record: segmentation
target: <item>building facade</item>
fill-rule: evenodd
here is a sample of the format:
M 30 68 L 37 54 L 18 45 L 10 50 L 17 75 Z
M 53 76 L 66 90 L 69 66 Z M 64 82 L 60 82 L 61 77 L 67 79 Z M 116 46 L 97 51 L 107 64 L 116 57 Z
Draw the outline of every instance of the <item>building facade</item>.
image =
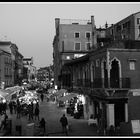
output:
M 120 21 L 114 24 L 112 24 L 108 29 L 107 27 L 106 33 L 107 37 L 111 37 L 113 41 L 114 40 L 140 40 L 140 12 L 139 12 L 132 14 L 124 19 L 123 19 Z
M 53 84 L 52 82 L 54 81 L 54 74 L 53 69 L 53 65 L 51 65 L 47 67 L 43 67 L 37 70 L 37 80 L 40 82 L 44 83 L 45 85 L 50 86 L 51 82 Z
M 27 77 L 27 79 L 26 79 L 28 82 L 33 81 L 35 80 L 37 75 L 37 71 L 35 66 L 33 66 L 33 57 L 29 58 L 23 58 L 24 71 L 25 73 L 24 72 L 24 77 Z
M 76 59 L 71 60 L 63 65 L 62 72 L 62 87 L 66 89 L 71 92 L 82 94 L 84 97 L 84 118 L 88 120 L 91 115 L 98 119 L 98 125 L 104 129 L 112 125 L 116 127 L 121 125 L 122 122 L 127 123 L 131 123 L 131 120 L 140 118 L 139 112 L 134 110 L 135 107 L 138 110 L 139 103 L 131 96 L 138 96 L 138 92 L 134 90 L 140 89 L 139 81 L 140 69 L 139 70 L 140 64 L 139 62 L 140 58 L 140 48 L 139 50 L 140 43 L 139 39 L 135 36 L 139 36 L 133 33 L 135 32 L 138 33 L 138 30 L 134 30 L 136 27 L 130 28 L 134 31 L 129 33 L 125 39 L 120 37 L 119 33 L 115 33 L 115 38 L 111 39 L 112 35 L 109 37 L 107 32 L 109 28 L 103 30 L 103 36 L 98 40 L 99 37 L 97 39 L 97 48 L 87 53 L 86 55 Z M 128 21 L 126 19 L 132 19 L 138 23 L 139 13 L 136 13 L 123 20 L 118 23 L 123 23 L 122 25 Z M 97 34 L 102 30 L 99 30 L 96 33 L 96 37 L 101 35 Z M 103 45 L 99 44 L 99 43 L 103 42 Z M 137 107 L 135 102 L 135 101 L 137 102 Z
M 120 44 L 115 44 L 114 43 L 115 47 L 105 48 L 100 49 L 92 52 L 87 55 L 67 63 L 65 65 L 63 68 L 63 87 L 69 90 L 69 89 L 73 92 L 77 92 L 78 94 L 82 94 L 85 98 L 84 111 L 84 115 L 85 119 L 89 119 L 90 115 L 92 114 L 98 118 L 98 123 L 102 123 L 103 127 L 109 127 L 110 125 L 119 126 L 121 122 L 128 122 L 129 112 L 128 114 L 129 108 L 128 109 L 129 101 L 129 92 L 133 89 L 140 89 L 139 81 L 140 82 L 139 78 L 140 72 L 140 64 L 138 60 L 140 59 L 140 49 L 125 49 L 125 47 L 122 43 L 122 48 L 120 48 Z M 66 81 L 74 81 L 70 83 Z M 102 116 L 99 118 L 96 116 Z
M 1 88 L 7 87 L 9 86 L 13 86 L 13 82 L 14 83 L 12 76 L 13 77 L 12 67 L 13 69 L 12 64 L 11 54 L 5 51 L 1 50 L 0 51 L 0 80 Z
M 0 49 L 6 52 L 11 54 L 12 66 L 12 80 L 14 85 L 20 84 L 22 79 L 23 63 L 22 59 L 23 57 L 18 50 L 18 49 L 17 45 L 9 41 L 1 41 L 0 44 Z
M 61 69 L 64 64 L 65 63 L 70 60 L 75 59 L 84 55 L 88 53 L 93 47 L 94 46 L 95 48 L 96 42 L 96 34 L 95 29 L 94 16 L 91 16 L 91 21 L 87 20 L 67 20 L 56 18 L 55 20 L 55 24 L 56 34 L 54 38 L 53 45 L 53 55 L 54 73 L 54 81 L 56 86 L 57 84 L 60 88 L 61 86 L 61 78 L 62 74 Z

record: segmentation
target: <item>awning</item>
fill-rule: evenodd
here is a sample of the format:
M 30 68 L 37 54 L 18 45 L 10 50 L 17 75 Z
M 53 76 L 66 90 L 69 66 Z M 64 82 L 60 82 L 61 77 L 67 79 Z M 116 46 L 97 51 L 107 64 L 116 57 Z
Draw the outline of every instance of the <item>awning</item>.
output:
M 6 97 L 10 94 L 9 93 L 2 89 L 0 89 L 0 95 L 5 98 Z
M 62 97 L 58 98 L 59 101 L 63 101 L 70 100 L 75 97 L 77 97 L 78 94 L 76 93 L 71 93 L 67 95 Z
M 9 87 L 4 90 L 8 90 L 12 92 L 17 91 L 22 89 L 22 87 L 20 86 L 16 86 L 12 87 Z
M 60 89 L 60 90 L 54 93 L 53 95 L 58 96 L 60 96 L 66 92 L 68 91 L 65 89 Z

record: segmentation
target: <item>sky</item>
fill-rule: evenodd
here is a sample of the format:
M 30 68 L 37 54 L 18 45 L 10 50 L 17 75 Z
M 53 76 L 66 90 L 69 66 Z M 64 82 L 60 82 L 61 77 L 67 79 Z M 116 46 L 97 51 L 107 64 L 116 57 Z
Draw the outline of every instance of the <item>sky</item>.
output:
M 53 41 L 55 34 L 55 18 L 66 19 L 78 19 L 91 20 L 91 16 L 93 15 L 95 19 L 95 23 L 97 28 L 101 26 L 104 26 L 106 22 L 109 24 L 114 24 L 126 17 L 132 14 L 140 11 L 140 2 L 120 2 L 122 3 L 116 2 L 78 2 L 12 2 L 0 2 L 0 40 L 6 40 L 16 44 L 20 53 L 25 57 L 33 57 L 34 62 L 34 66 L 38 68 L 48 66 L 53 64 Z

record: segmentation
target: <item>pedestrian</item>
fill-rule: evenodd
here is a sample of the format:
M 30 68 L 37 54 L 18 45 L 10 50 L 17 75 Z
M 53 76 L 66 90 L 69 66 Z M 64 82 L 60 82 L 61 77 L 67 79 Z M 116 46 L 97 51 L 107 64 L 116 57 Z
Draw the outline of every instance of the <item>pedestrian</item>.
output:
M 42 92 L 41 95 L 41 100 L 43 103 L 44 96 Z
M 13 103 L 14 113 L 16 114 L 17 109 L 17 105 L 15 101 Z
M 21 109 L 21 105 L 19 103 L 17 106 L 17 118 L 20 118 Z
M 115 129 L 113 125 L 111 125 L 109 129 L 109 136 L 114 136 L 115 134 Z
M 39 122 L 39 113 L 40 111 L 38 106 L 36 106 L 34 114 L 35 114 L 35 121 L 37 116 L 38 120 Z
M 32 118 L 33 121 L 33 109 L 31 104 L 29 104 L 28 107 L 29 119 L 28 117 L 29 122 Z
M 36 103 L 36 107 L 40 108 L 39 107 L 39 105 L 38 100 Z
M 68 121 L 66 116 L 65 115 L 64 113 L 63 115 L 60 119 L 60 122 L 62 126 L 62 132 L 66 133 L 67 136 L 68 134 L 67 133 L 67 129 Z
M 1 117 L 1 120 L 0 131 L 3 127 L 5 130 L 6 126 L 6 122 L 8 118 L 8 115 L 4 112 Z
M 45 135 L 46 129 L 46 122 L 44 118 L 42 116 L 40 123 L 39 121 L 40 127 L 41 128 L 43 129 L 43 135 Z
M 9 103 L 10 114 L 13 114 L 13 104 L 11 100 Z

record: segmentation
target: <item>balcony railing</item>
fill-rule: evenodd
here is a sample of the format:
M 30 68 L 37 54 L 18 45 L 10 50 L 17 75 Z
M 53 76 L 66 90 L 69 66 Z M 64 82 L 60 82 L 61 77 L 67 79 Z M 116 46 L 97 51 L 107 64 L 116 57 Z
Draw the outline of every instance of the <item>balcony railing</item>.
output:
M 97 78 L 95 79 L 94 80 L 92 83 L 90 79 L 77 79 L 77 80 L 74 84 L 73 86 L 80 87 L 95 88 L 130 88 L 131 84 L 130 82 L 130 78 L 121 78 L 117 80 L 111 80 L 113 79 L 108 80 L 108 79 Z M 108 82 L 108 81 L 110 81 L 110 87 Z

